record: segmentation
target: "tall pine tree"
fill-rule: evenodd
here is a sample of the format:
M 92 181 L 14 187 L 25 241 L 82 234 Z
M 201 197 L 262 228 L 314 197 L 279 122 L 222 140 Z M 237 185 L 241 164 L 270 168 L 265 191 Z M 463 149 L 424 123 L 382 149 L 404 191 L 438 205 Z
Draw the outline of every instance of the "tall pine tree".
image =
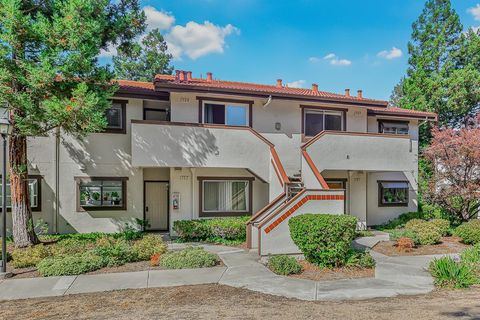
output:
M 67 133 L 79 136 L 100 130 L 106 125 L 104 112 L 115 89 L 111 84 L 113 74 L 105 67 L 99 66 L 97 60 L 100 50 L 112 44 L 127 52 L 132 42 L 145 29 L 145 16 L 136 0 L 1 0 L 0 5 L 0 105 L 7 107 L 14 130 L 9 139 L 9 154 L 12 214 L 13 218 L 13 236 L 16 247 L 22 247 L 38 243 L 33 227 L 28 187 L 27 137 L 45 135 L 57 128 L 61 128 Z
M 124 79 L 140 81 L 152 81 L 156 74 L 172 74 L 173 67 L 169 65 L 172 58 L 171 54 L 167 53 L 167 44 L 158 29 L 153 29 L 141 40 L 141 44 L 135 44 L 130 52 L 120 49 L 119 48 L 117 56 L 113 56 L 115 75 L 117 79 Z

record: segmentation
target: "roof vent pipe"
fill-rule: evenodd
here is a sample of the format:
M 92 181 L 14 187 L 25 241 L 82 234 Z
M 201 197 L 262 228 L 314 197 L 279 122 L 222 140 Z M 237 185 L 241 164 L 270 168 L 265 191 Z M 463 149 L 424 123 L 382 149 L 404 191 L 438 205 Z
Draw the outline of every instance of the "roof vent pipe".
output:
M 316 93 L 320 92 L 318 90 L 318 84 L 314 84 L 316 83 L 312 84 L 312 91 Z
M 282 80 L 283 79 L 277 79 L 276 87 L 278 88 L 282 88 L 283 87 Z
M 362 90 L 358 90 L 357 93 L 357 97 L 361 99 L 362 97 L 363 99 L 363 94 Z
M 348 89 L 345 89 L 345 95 L 346 97 L 350 97 L 350 89 L 346 88 Z
M 211 72 L 207 72 L 207 81 L 210 82 L 213 80 L 213 74 Z
M 192 80 L 192 72 L 191 71 L 187 71 L 186 73 L 187 75 L 187 79 L 185 80 L 190 81 Z
M 179 71 L 178 72 L 178 81 L 184 81 L 185 79 L 185 72 L 181 70 Z

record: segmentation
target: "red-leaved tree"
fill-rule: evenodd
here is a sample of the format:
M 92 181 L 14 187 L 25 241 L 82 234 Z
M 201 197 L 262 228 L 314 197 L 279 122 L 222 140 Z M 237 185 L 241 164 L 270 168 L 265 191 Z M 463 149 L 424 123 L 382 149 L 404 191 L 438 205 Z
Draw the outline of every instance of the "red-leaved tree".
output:
M 470 128 L 454 129 L 433 129 L 432 133 L 433 137 L 431 145 L 425 150 L 424 155 L 432 163 L 433 174 L 429 184 L 427 197 L 433 202 L 441 206 L 455 218 L 463 221 L 472 218 L 478 211 L 480 203 L 480 128 L 477 124 Z

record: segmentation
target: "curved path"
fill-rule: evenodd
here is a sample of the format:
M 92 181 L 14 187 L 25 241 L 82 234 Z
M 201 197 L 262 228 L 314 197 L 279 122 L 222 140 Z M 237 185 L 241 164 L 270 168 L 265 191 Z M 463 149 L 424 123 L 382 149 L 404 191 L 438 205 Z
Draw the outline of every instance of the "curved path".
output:
M 433 281 L 426 269 L 429 263 L 435 256 L 389 257 L 370 251 L 377 262 L 374 278 L 327 281 L 314 281 L 280 276 L 273 273 L 260 262 L 257 254 L 246 250 L 223 246 L 200 244 L 192 244 L 202 246 L 207 250 L 218 254 L 226 266 L 200 269 L 166 270 L 150 270 L 146 271 L 58 277 L 0 280 L 0 300 L 55 296 L 82 293 L 141 288 L 204 284 L 220 284 L 247 289 L 263 293 L 276 295 L 305 300 L 330 300 L 363 299 L 379 297 L 389 297 L 401 294 L 420 294 L 430 292 L 433 288 Z M 385 234 L 377 234 L 376 236 L 357 239 L 353 246 L 371 247 L 379 241 L 385 239 Z M 169 244 L 170 249 L 178 249 L 186 246 L 186 244 Z

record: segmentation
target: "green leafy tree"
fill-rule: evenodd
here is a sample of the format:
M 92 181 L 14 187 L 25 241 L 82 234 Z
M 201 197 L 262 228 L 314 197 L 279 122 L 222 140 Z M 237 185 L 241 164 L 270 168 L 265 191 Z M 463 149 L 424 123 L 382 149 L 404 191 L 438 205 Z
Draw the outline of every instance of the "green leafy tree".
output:
M 113 74 L 105 67 L 99 66 L 97 60 L 100 50 L 114 44 L 127 52 L 132 42 L 145 28 L 145 16 L 136 0 L 1 0 L 0 8 L 0 104 L 6 107 L 13 125 L 13 132 L 9 139 L 9 153 L 12 215 L 13 219 L 13 235 L 16 247 L 25 247 L 39 242 L 34 231 L 28 189 L 27 137 L 46 135 L 56 128 L 61 128 L 64 132 L 80 137 L 86 134 L 101 130 L 106 124 L 104 112 L 115 89 L 111 84 Z
M 410 56 L 408 70 L 402 86 L 402 96 L 399 101 L 401 107 L 439 113 L 439 124 L 457 127 L 465 126 L 478 110 L 480 99 L 478 88 L 480 84 L 480 59 L 478 53 L 480 49 L 480 42 L 478 34 L 471 29 L 465 34 L 458 15 L 453 9 L 449 0 L 428 0 L 422 13 L 413 24 L 412 39 L 408 46 Z M 422 144 L 429 140 L 430 126 L 423 126 L 421 130 Z
M 400 104 L 401 100 L 403 97 L 404 96 L 403 89 L 405 79 L 403 78 L 401 78 L 400 82 L 396 85 L 395 86 L 390 97 L 389 104 L 390 106 L 394 107 L 398 107 Z
M 152 81 L 156 74 L 172 74 L 173 68 L 170 64 L 173 55 L 167 53 L 167 45 L 163 37 L 158 29 L 154 29 L 147 34 L 141 41 L 141 44 L 135 44 L 130 52 L 120 49 L 118 51 L 118 55 L 113 57 L 115 76 L 119 79 L 124 79 L 140 81 Z

